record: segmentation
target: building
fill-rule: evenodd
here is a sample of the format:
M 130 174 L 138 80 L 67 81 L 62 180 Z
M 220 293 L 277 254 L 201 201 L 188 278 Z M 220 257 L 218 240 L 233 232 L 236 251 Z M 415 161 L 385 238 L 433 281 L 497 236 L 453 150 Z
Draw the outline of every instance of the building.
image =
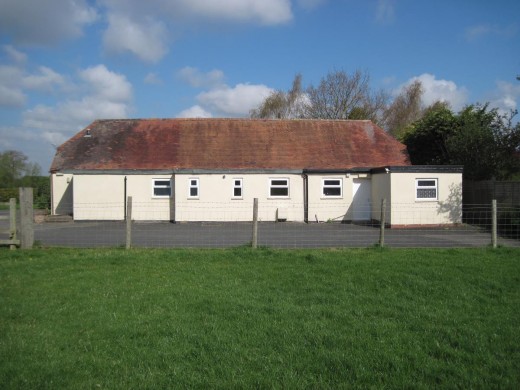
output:
M 285 220 L 306 222 L 319 221 L 359 221 L 379 219 L 381 198 L 387 201 L 387 222 L 394 226 L 421 224 L 428 225 L 460 223 L 462 168 L 451 166 L 411 166 L 404 146 L 370 121 L 328 120 L 179 119 L 131 119 L 127 120 L 97 120 L 58 148 L 51 167 L 52 213 L 72 215 L 75 220 L 122 220 L 126 218 L 126 200 L 131 195 L 133 204 L 132 220 L 187 221 L 251 221 L 253 198 L 259 198 L 259 219 L 265 221 Z

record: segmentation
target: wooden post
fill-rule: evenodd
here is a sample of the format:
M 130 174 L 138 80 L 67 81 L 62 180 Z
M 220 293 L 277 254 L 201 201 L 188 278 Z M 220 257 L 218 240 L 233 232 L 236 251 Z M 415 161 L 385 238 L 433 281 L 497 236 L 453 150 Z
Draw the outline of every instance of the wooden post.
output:
M 386 199 L 382 199 L 381 204 L 380 226 L 380 228 L 379 246 L 384 248 L 385 222 L 386 224 L 385 218 L 386 220 Z
M 34 219 L 33 212 L 33 189 L 29 187 L 19 189 L 20 209 L 20 245 L 21 249 L 32 249 L 34 242 L 34 236 L 33 223 Z
M 252 248 L 257 248 L 258 238 L 258 198 L 254 198 L 253 213 L 252 237 Z
M 131 242 L 132 234 L 131 230 L 132 226 L 132 197 L 128 195 L 127 200 L 126 221 L 126 249 L 130 249 L 131 247 Z
M 10 202 L 10 240 L 16 241 L 17 239 L 16 217 L 16 199 L 11 197 Z M 10 248 L 12 250 L 16 249 L 16 245 L 11 243 Z
M 492 202 L 492 246 L 493 248 L 497 248 L 497 204 L 496 199 L 493 199 Z

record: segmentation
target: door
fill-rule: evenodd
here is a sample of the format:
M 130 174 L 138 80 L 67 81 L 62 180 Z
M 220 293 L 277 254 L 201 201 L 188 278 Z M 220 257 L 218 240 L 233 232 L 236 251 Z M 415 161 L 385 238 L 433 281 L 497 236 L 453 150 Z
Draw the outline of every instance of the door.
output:
M 371 219 L 371 179 L 353 179 L 353 198 L 352 204 L 353 216 L 353 220 L 360 221 L 366 221 Z

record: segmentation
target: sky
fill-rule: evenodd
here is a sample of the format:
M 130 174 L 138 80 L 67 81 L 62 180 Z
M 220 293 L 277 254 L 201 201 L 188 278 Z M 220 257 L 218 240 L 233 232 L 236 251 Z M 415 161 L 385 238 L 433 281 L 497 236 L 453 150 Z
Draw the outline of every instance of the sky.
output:
M 296 74 L 301 73 L 304 87 L 317 84 L 331 71 L 342 70 L 349 74 L 359 70 L 368 72 L 373 90 L 385 89 L 395 97 L 402 88 L 417 79 L 423 83 L 425 104 L 438 100 L 448 101 L 455 112 L 469 104 L 487 103 L 502 110 L 519 109 L 520 103 L 520 34 L 520 0 L 127 0 L 0 0 L 0 152 L 16 149 L 41 166 L 43 175 L 47 173 L 57 147 L 96 119 L 198 117 L 244 117 L 274 90 L 289 90 Z

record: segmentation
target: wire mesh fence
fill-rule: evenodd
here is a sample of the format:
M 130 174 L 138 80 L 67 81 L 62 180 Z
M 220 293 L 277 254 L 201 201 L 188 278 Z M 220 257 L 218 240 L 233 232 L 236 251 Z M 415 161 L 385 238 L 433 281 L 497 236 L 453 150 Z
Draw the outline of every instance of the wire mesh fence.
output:
M 381 237 L 386 247 L 484 247 L 492 244 L 493 234 L 493 210 L 491 204 L 474 204 L 454 207 L 452 211 L 441 210 L 434 203 L 420 204 L 409 205 L 389 204 L 383 212 L 385 223 L 381 224 L 381 205 L 373 205 L 353 208 L 351 204 L 339 213 L 336 205 L 332 206 L 313 204 L 307 205 L 308 212 L 302 207 L 288 205 L 258 204 L 257 245 L 276 248 L 321 248 L 366 247 L 382 245 Z M 62 219 L 48 218 L 34 225 L 34 237 L 38 245 L 56 247 L 124 247 L 128 245 L 128 226 L 131 226 L 130 238 L 132 247 L 214 248 L 248 246 L 253 243 L 253 204 L 238 203 L 229 208 L 229 204 L 191 202 L 175 204 L 175 210 L 167 203 L 160 204 L 152 203 L 132 203 L 130 225 L 125 220 L 128 211 L 120 204 L 74 204 L 74 218 Z M 498 205 L 496 213 L 496 245 L 520 247 L 520 206 Z M 437 214 L 442 212 L 444 216 L 440 223 Z

